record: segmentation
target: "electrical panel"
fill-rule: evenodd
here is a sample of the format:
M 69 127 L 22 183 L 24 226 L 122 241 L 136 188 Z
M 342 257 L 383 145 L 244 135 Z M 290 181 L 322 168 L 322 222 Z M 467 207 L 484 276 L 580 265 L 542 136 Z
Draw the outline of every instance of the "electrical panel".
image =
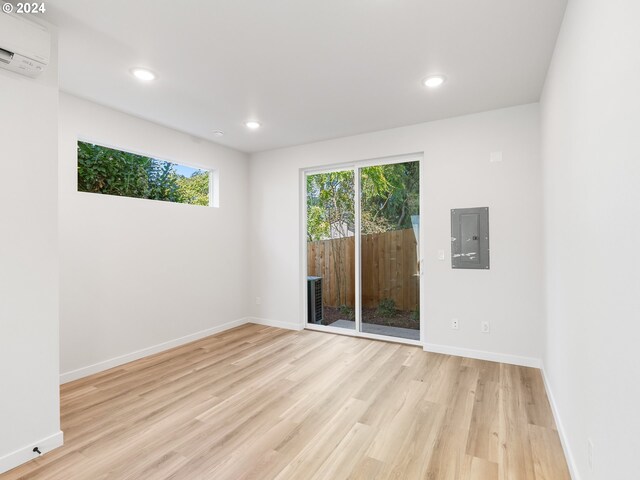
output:
M 490 269 L 489 228 L 489 211 L 488 207 L 473 208 L 455 209 L 451 210 L 451 246 L 452 268 L 459 269 Z

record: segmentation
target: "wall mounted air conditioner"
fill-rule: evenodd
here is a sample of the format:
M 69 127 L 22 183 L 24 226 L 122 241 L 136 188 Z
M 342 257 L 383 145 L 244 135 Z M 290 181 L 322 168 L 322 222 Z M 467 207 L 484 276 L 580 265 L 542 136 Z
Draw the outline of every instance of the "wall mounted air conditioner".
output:
M 322 278 L 320 277 L 308 276 L 307 281 L 308 316 L 307 319 L 308 323 L 313 323 L 320 324 L 323 319 L 322 285 Z
M 31 77 L 35 77 L 45 70 L 50 61 L 51 41 L 50 34 L 46 28 L 21 17 L 5 13 L 0 13 L 0 67 L 18 73 Z

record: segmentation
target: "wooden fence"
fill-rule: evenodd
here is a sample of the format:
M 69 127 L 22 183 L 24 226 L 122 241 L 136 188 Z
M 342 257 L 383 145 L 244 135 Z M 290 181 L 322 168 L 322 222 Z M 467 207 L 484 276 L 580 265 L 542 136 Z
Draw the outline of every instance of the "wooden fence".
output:
M 392 299 L 398 309 L 408 311 L 416 310 L 418 303 L 419 281 L 415 237 L 412 228 L 362 236 L 362 292 L 364 308 L 376 308 L 382 299 Z M 325 306 L 336 307 L 342 305 L 355 306 L 355 241 L 354 237 L 348 237 L 307 243 L 308 275 L 323 277 L 323 300 Z

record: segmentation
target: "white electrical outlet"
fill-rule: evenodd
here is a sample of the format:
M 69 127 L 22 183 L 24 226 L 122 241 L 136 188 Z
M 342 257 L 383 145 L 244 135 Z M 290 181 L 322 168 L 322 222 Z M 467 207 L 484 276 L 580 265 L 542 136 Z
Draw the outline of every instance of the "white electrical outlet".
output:
M 438 260 L 444 261 L 445 259 L 445 250 L 438 250 Z
M 588 442 L 588 465 L 590 469 L 593 469 L 594 446 L 592 441 L 589 437 Z
M 257 305 L 261 305 L 261 297 L 256 297 L 255 300 L 255 304 Z
M 451 324 L 451 328 L 455 330 L 458 330 L 459 328 L 459 323 L 458 319 L 452 319 Z
M 481 332 L 484 333 L 490 333 L 490 323 L 487 321 L 482 321 L 481 324 Z

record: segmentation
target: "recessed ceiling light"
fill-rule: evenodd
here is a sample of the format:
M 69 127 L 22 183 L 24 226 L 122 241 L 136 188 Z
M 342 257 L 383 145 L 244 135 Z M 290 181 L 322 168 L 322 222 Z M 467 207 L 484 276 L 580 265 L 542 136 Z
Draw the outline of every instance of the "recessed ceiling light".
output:
M 224 132 L 223 132 L 219 130 L 215 130 L 212 132 L 214 136 L 220 137 L 224 135 Z
M 150 70 L 145 68 L 137 67 L 130 70 L 131 74 L 135 76 L 138 79 L 142 81 L 147 82 L 154 80 L 156 78 L 156 74 Z
M 426 87 L 433 88 L 441 86 L 445 81 L 447 79 L 442 75 L 433 75 L 424 79 L 423 83 Z
M 245 124 L 247 128 L 252 129 L 257 129 L 262 125 L 257 121 L 253 121 L 253 120 L 251 121 L 247 121 Z

